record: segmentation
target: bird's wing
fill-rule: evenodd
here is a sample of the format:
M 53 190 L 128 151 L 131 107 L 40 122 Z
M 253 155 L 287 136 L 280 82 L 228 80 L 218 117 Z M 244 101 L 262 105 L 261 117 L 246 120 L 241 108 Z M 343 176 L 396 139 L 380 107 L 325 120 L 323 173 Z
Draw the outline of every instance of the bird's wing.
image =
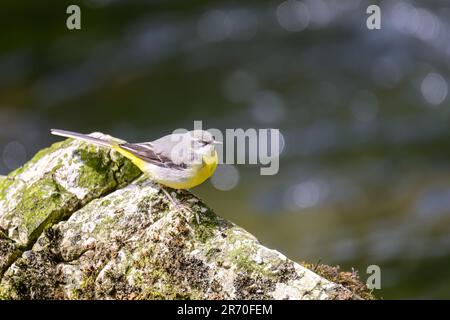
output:
M 120 147 L 147 162 L 163 168 L 167 168 L 181 170 L 187 169 L 187 163 L 182 161 L 174 161 L 170 156 L 170 152 L 164 149 L 159 151 L 152 143 L 146 142 L 148 143 L 127 143 L 119 144 Z

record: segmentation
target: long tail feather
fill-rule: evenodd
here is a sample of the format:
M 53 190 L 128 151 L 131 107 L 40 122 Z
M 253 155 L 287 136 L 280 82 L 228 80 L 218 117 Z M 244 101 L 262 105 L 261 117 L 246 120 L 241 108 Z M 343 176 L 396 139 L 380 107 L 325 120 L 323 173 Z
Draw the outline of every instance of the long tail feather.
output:
M 68 131 L 56 129 L 51 129 L 51 133 L 54 135 L 65 137 L 72 138 L 84 141 L 98 145 L 108 147 L 112 147 L 113 145 L 114 144 L 109 141 L 97 138 L 84 134 Z

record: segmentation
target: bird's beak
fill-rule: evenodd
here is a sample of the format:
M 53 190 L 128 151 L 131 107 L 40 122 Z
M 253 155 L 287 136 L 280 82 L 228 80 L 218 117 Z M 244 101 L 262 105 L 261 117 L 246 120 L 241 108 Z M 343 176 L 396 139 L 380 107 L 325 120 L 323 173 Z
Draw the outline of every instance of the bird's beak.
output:
M 216 145 L 221 145 L 224 143 L 220 141 L 214 141 L 213 144 Z

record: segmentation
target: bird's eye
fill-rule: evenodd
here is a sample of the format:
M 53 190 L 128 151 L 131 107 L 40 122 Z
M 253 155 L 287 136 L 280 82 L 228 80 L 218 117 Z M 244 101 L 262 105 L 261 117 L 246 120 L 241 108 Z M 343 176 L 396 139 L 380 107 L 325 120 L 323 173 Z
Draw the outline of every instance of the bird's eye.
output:
M 207 143 L 206 141 L 198 139 L 199 140 L 195 140 L 194 142 L 197 146 L 201 146 L 202 147 L 206 145 Z

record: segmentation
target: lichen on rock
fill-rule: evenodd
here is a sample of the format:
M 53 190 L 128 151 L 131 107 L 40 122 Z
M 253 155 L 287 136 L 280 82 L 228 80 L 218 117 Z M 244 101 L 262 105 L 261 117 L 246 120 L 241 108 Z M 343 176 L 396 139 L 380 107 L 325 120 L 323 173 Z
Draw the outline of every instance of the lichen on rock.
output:
M 0 298 L 9 299 L 324 299 L 355 298 L 348 290 L 293 262 L 277 251 L 266 248 L 253 236 L 238 226 L 219 217 L 199 199 L 189 192 L 169 190 L 181 205 L 173 206 L 159 186 L 141 175 L 130 162 L 114 152 L 71 140 L 67 140 L 42 151 L 23 167 L 0 180 Z
M 26 164 L 0 180 L 0 231 L 4 234 L 0 239 L 0 248 L 9 247 L 8 243 L 12 240 L 16 249 L 11 252 L 7 250 L 0 264 L 0 276 L 17 250 L 24 251 L 31 246 L 44 229 L 59 221 L 67 218 L 78 209 L 93 199 L 103 196 L 122 186 L 127 184 L 140 174 L 139 170 L 126 159 L 112 154 L 108 149 L 92 146 L 69 139 L 42 150 L 37 154 Z

